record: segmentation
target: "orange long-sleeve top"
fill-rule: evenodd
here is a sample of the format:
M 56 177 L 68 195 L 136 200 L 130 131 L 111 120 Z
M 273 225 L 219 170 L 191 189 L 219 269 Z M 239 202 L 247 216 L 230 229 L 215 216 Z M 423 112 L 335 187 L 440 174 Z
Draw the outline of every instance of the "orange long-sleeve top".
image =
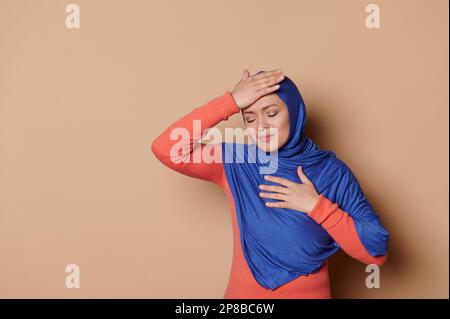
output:
M 224 94 L 214 98 L 203 104 L 170 125 L 151 143 L 151 150 L 162 164 L 182 174 L 214 183 L 220 186 L 224 191 L 230 203 L 231 211 L 233 237 L 233 251 L 230 275 L 224 298 L 322 298 L 331 298 L 331 293 L 328 270 L 328 262 L 324 263 L 319 271 L 305 276 L 301 276 L 273 290 L 260 286 L 253 276 L 243 254 L 234 201 L 225 173 L 223 163 L 219 162 L 193 161 L 194 158 L 201 158 L 205 147 L 209 148 L 207 152 L 221 158 L 221 144 L 204 144 L 200 142 L 206 131 L 232 115 L 241 112 L 229 90 L 228 89 Z M 325 229 L 347 254 L 363 263 L 381 265 L 386 261 L 387 255 L 374 257 L 369 254 L 362 244 L 350 215 L 321 193 L 318 200 L 312 211 L 306 213 Z M 171 134 L 174 129 L 182 129 L 189 134 L 189 138 L 171 139 Z M 200 120 L 202 130 L 194 129 L 194 120 Z M 182 152 L 173 152 L 175 144 Z

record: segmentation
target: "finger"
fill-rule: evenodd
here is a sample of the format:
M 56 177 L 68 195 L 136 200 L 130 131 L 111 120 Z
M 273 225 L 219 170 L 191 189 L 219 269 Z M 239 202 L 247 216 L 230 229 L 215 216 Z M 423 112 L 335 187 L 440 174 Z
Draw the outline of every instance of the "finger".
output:
M 267 71 L 259 71 L 252 75 L 252 79 L 256 79 L 263 78 L 269 75 L 276 73 L 280 73 L 282 71 L 278 69 L 275 70 Z
M 287 179 L 279 177 L 269 175 L 265 175 L 264 178 L 266 180 L 280 184 L 287 187 L 291 187 L 295 186 L 296 183 Z
M 265 71 L 252 76 L 252 79 L 257 80 L 274 75 L 276 75 L 282 73 L 282 71 L 278 69 L 270 71 Z
M 279 200 L 283 200 L 283 201 L 288 199 L 288 196 L 284 194 L 274 193 L 260 192 L 259 195 L 263 198 L 267 198 Z
M 261 88 L 263 89 L 256 90 L 257 95 L 258 93 L 259 98 L 263 96 L 271 93 L 277 91 L 280 87 L 280 85 L 279 84 L 275 84 L 277 85 Z
M 245 70 L 244 68 L 243 75 L 240 81 L 242 81 L 248 79 L 250 77 L 249 72 L 246 68 Z
M 299 177 L 302 182 L 302 183 L 310 185 L 314 185 L 313 184 L 305 174 L 303 171 L 302 167 L 300 166 L 298 166 L 297 172 Z
M 288 203 L 284 201 L 281 201 L 277 202 L 266 202 L 265 205 L 269 207 L 276 208 L 288 208 Z
M 258 186 L 262 190 L 269 191 L 284 194 L 288 194 L 289 189 L 286 187 L 280 186 L 276 186 L 270 185 L 262 184 Z
M 263 96 L 274 92 L 280 88 L 279 82 L 283 81 L 284 77 L 285 77 L 283 73 L 281 72 L 282 73 L 275 72 L 277 73 L 269 74 L 257 80 L 256 81 L 255 79 L 253 84 L 255 89 L 259 96 L 259 98 Z
M 250 77 L 253 78 L 259 75 L 267 73 L 267 71 L 259 70 L 257 71 Z
M 279 84 L 282 80 L 283 79 L 279 79 L 269 82 L 259 84 L 255 86 L 257 92 L 258 91 L 265 90 L 267 88 L 271 88 L 275 86 L 279 87 L 280 86 Z
M 258 89 L 262 89 L 265 87 L 274 85 L 279 83 L 284 80 L 285 75 L 283 74 L 278 75 L 264 78 L 254 81 L 253 80 L 253 85 Z
M 277 74 L 267 77 L 256 80 L 254 80 L 254 83 L 257 88 L 261 88 L 265 86 L 268 86 L 276 84 L 280 82 L 284 79 L 285 76 L 282 72 L 281 74 Z

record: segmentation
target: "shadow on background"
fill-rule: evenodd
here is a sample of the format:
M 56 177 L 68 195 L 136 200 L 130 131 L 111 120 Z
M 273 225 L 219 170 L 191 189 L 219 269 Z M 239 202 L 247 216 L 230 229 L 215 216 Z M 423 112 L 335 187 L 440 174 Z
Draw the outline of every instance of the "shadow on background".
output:
M 389 216 L 394 216 L 396 212 L 390 212 L 391 206 L 383 200 L 384 189 L 374 189 L 363 185 L 369 185 L 370 181 L 362 180 L 358 178 L 364 193 L 375 211 L 381 219 L 383 224 L 389 232 L 388 254 L 388 258 L 386 262 L 380 269 L 380 289 L 370 289 L 365 286 L 366 277 L 371 273 L 365 273 L 366 265 L 353 258 L 348 255 L 341 249 L 329 259 L 329 264 L 330 278 L 333 298 L 382 298 L 387 297 L 383 292 L 383 287 L 389 286 L 389 282 L 382 278 L 388 278 L 397 277 L 400 273 L 407 265 L 408 246 L 397 237 L 395 235 L 393 224 L 390 223 Z M 335 151 L 337 156 L 349 165 L 352 170 L 357 176 L 361 176 L 356 169 L 340 156 L 340 151 L 332 146 L 338 144 L 335 137 L 329 128 L 332 127 L 331 122 L 332 118 L 316 118 L 313 111 L 316 106 L 311 107 L 307 106 L 307 117 L 305 133 L 323 149 L 327 149 Z M 351 117 L 343 126 L 351 126 Z M 386 184 L 389 184 L 388 177 L 386 177 Z M 376 170 L 376 167 L 372 167 L 371 170 Z

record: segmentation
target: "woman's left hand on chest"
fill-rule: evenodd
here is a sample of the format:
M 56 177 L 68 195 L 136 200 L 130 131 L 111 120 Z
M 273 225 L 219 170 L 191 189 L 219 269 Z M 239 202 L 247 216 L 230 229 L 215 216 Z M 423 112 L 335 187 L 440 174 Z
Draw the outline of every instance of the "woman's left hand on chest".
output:
M 307 213 L 313 209 L 317 202 L 320 196 L 314 185 L 304 173 L 300 165 L 297 170 L 298 175 L 303 184 L 294 182 L 284 178 L 274 176 L 266 175 L 265 180 L 275 183 L 280 184 L 280 186 L 263 184 L 259 185 L 260 193 L 260 197 L 265 198 L 269 198 L 279 200 L 274 202 L 266 202 L 266 206 L 270 207 L 287 208 Z

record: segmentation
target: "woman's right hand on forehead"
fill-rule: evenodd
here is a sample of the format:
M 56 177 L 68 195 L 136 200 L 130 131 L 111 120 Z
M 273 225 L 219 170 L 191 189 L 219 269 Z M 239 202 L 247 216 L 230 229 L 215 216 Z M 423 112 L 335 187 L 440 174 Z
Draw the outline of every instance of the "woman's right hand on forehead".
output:
M 247 69 L 245 69 L 242 77 L 233 89 L 231 93 L 237 105 L 240 109 L 244 109 L 248 107 L 254 103 L 260 98 L 265 95 L 273 92 L 277 90 L 280 86 L 278 83 L 284 79 L 284 75 L 282 71 L 278 69 L 270 71 L 265 71 L 257 74 L 250 77 L 249 73 Z

